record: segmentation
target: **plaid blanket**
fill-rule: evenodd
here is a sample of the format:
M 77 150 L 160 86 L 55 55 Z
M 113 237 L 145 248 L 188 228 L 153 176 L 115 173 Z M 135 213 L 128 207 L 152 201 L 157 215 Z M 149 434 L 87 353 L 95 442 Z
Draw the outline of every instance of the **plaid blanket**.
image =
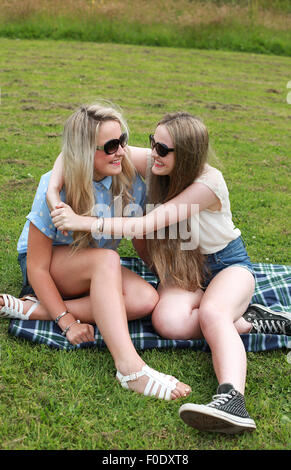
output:
M 268 306 L 274 310 L 291 312 L 291 266 L 275 265 L 258 263 L 253 264 L 256 276 L 256 289 L 251 303 L 259 303 Z M 95 341 L 75 346 L 71 345 L 65 337 L 61 336 L 61 330 L 53 321 L 11 320 L 8 330 L 10 334 L 36 343 L 48 345 L 53 348 L 67 350 L 81 348 L 102 348 L 106 346 L 96 326 L 95 328 Z M 129 330 L 134 346 L 139 350 L 157 348 L 190 348 L 194 350 L 210 351 L 205 339 L 193 340 L 169 340 L 160 337 L 153 329 L 150 316 L 141 319 L 129 322 Z M 281 348 L 291 348 L 291 337 L 283 335 L 249 334 L 240 336 L 247 351 L 252 352 L 270 350 Z M 123 257 L 121 261 L 122 265 L 136 272 L 156 288 L 157 279 L 140 258 L 133 258 Z

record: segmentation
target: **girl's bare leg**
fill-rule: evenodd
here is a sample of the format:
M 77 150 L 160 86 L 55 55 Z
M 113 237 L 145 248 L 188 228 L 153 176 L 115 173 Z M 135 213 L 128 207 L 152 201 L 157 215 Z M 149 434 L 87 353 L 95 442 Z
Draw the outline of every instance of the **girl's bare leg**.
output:
M 80 297 L 85 293 L 90 292 L 90 299 L 92 314 L 100 332 L 113 358 L 116 368 L 124 375 L 128 375 L 141 369 L 145 363 L 140 357 L 134 347 L 129 334 L 122 285 L 122 278 L 119 255 L 111 250 L 93 249 L 83 250 L 71 256 L 69 247 L 56 247 L 53 253 L 50 272 L 59 291 L 63 297 Z M 171 394 L 172 399 L 187 395 L 190 391 L 190 387 L 179 381 Z M 130 388 L 140 393 L 144 391 L 148 378 L 144 376 L 128 383 Z
M 121 267 L 122 275 L 122 291 L 128 320 L 135 320 L 143 317 L 151 313 L 157 303 L 159 297 L 156 290 L 147 282 L 138 275 L 125 267 Z M 80 320 L 81 322 L 94 324 L 95 323 L 91 306 L 90 296 L 86 295 L 83 297 L 67 300 L 65 300 L 65 304 L 68 311 L 70 311 L 75 318 Z M 30 320 L 50 320 L 51 318 L 47 310 L 40 303 L 30 316 Z M 27 312 L 33 304 L 33 302 L 29 300 L 25 300 L 23 304 L 23 315 Z M 0 297 L 0 306 L 4 304 L 3 299 Z
M 201 328 L 204 336 L 211 350 L 214 369 L 218 380 L 219 384 L 227 382 L 231 383 L 235 388 L 243 394 L 244 392 L 246 373 L 246 354 L 244 346 L 234 323 L 238 321 L 246 309 L 254 292 L 255 282 L 252 274 L 244 268 L 234 266 L 225 269 L 218 274 L 211 282 L 207 288 L 201 301 L 199 312 L 199 319 Z
M 158 291 L 160 298 L 152 314 L 152 323 L 155 329 L 160 336 L 170 339 L 198 339 L 203 338 L 203 333 L 200 326 L 199 313 L 199 309 L 204 293 L 200 288 L 195 292 L 190 292 L 176 287 L 159 285 Z M 241 317 L 234 324 L 235 327 L 239 334 L 247 334 L 251 330 L 252 325 Z

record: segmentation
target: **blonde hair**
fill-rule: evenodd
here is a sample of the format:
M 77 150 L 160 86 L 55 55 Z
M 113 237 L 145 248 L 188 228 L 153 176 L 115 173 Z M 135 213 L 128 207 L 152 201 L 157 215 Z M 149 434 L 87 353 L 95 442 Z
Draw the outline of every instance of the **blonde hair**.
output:
M 150 173 L 149 202 L 153 204 L 164 203 L 172 199 L 193 183 L 196 178 L 201 175 L 208 157 L 209 149 L 209 138 L 207 129 L 200 119 L 185 112 L 166 114 L 157 126 L 164 125 L 172 138 L 175 158 L 175 166 L 169 175 L 161 176 Z M 202 286 L 205 271 L 204 258 L 199 249 L 191 250 L 181 250 L 181 240 L 178 234 L 178 239 L 170 239 L 168 235 L 163 239 L 147 239 L 147 245 L 152 264 L 162 283 L 171 282 L 184 289 L 193 291 Z M 166 234 L 170 233 L 168 228 Z
M 64 181 L 66 193 L 66 203 L 79 215 L 93 215 L 93 209 L 95 205 L 95 199 L 93 183 L 94 173 L 94 158 L 99 129 L 101 124 L 106 121 L 115 121 L 119 123 L 123 132 L 129 133 L 129 129 L 120 109 L 111 103 L 105 101 L 101 101 L 93 104 L 80 106 L 67 120 L 64 127 L 62 149 Z M 112 194 L 113 198 L 122 197 L 122 207 L 127 204 L 133 199 L 130 193 L 136 172 L 134 167 L 128 155 L 128 149 L 125 147 L 125 155 L 122 162 L 122 172 L 118 175 L 112 176 Z M 73 236 L 74 240 L 73 248 L 76 250 L 89 246 L 93 240 L 91 233 L 78 232 L 74 232 Z

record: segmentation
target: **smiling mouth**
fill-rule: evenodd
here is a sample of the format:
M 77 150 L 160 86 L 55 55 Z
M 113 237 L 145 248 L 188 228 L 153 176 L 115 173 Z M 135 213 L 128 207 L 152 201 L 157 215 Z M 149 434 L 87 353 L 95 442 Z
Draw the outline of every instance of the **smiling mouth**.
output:
M 155 167 L 160 168 L 164 167 L 165 165 L 163 163 L 156 161 L 155 160 L 154 165 Z
M 112 165 L 115 166 L 120 166 L 121 164 L 121 159 L 117 160 L 115 160 L 109 163 Z

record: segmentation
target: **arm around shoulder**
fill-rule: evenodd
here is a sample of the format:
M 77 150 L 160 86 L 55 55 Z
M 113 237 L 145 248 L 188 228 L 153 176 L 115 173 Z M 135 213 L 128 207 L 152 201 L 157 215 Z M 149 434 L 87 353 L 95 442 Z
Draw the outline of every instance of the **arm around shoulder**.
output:
M 64 184 L 63 167 L 62 153 L 60 153 L 55 162 L 53 168 L 52 172 L 48 186 L 47 193 L 46 197 L 47 203 L 51 211 L 57 204 L 61 201 L 60 196 L 60 192 Z
M 140 175 L 145 179 L 147 167 L 147 157 L 150 151 L 151 150 L 147 148 L 135 147 L 129 146 L 129 154 L 132 161 L 136 169 Z
M 170 225 L 175 224 L 189 218 L 213 205 L 218 199 L 212 190 L 202 183 L 193 183 L 179 194 L 169 201 L 160 205 L 142 217 L 116 218 L 104 218 L 103 233 L 107 235 L 113 234 L 117 236 L 131 236 L 138 237 L 146 235 Z

